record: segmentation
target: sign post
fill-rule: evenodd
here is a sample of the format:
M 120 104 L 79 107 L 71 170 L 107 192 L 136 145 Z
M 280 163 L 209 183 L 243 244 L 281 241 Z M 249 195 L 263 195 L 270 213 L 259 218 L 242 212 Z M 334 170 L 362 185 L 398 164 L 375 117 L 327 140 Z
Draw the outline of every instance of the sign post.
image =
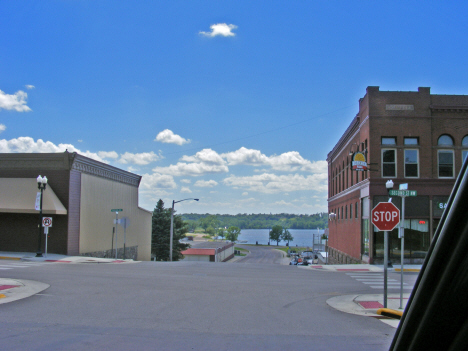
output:
M 404 260 L 404 231 L 405 209 L 405 198 L 408 196 L 417 196 L 417 191 L 413 190 L 408 190 L 408 184 L 400 184 L 399 190 L 390 190 L 390 195 L 395 196 L 400 196 L 402 199 L 402 213 L 399 231 L 399 237 L 401 240 L 401 264 L 400 299 L 400 309 L 404 308 L 403 307 L 403 294 Z
M 115 212 L 116 214 L 116 219 L 114 220 L 115 228 L 115 259 L 119 258 L 116 256 L 118 255 L 117 250 L 118 250 L 117 247 L 117 230 L 118 216 L 119 212 L 123 212 L 123 209 L 111 209 L 111 212 Z
M 384 308 L 387 308 L 387 285 L 388 277 L 387 279 L 388 259 L 388 232 L 394 229 L 400 222 L 400 211 L 393 203 L 389 202 L 379 202 L 374 208 L 371 213 L 371 220 L 374 226 L 380 231 L 384 231 Z
M 43 217 L 42 220 L 42 226 L 44 227 L 45 241 L 45 255 L 43 255 L 47 258 L 48 237 L 48 235 L 50 226 L 51 228 L 52 226 L 52 217 Z

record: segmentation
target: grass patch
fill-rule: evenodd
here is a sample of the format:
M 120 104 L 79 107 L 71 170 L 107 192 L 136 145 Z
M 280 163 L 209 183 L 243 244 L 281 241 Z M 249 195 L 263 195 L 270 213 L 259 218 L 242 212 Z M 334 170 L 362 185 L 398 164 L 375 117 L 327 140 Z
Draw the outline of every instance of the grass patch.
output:
M 237 250 L 245 252 L 250 252 L 246 249 L 238 247 L 234 247 L 235 250 Z

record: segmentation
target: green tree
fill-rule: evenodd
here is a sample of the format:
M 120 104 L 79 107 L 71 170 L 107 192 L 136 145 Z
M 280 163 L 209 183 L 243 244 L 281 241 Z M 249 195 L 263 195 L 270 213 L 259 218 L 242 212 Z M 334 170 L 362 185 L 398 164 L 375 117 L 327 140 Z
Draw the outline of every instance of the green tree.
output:
M 170 231 L 171 209 L 164 209 L 164 203 L 160 198 L 153 212 L 152 219 L 152 234 L 151 251 L 153 255 L 156 255 L 156 260 L 169 261 L 170 239 Z M 184 237 L 188 230 L 188 226 L 182 219 L 180 215 L 174 215 L 173 242 L 173 253 L 172 251 L 173 260 L 176 261 L 183 258 L 181 251 L 183 251 L 189 247 L 189 245 L 178 241 Z
M 237 239 L 240 233 L 241 229 L 235 226 L 230 226 L 227 230 L 226 236 L 227 240 L 231 241 L 232 242 L 237 241 Z
M 275 241 L 277 242 L 277 246 L 279 245 L 279 241 L 281 241 L 281 237 L 283 232 L 283 230 L 282 226 L 278 225 L 274 225 L 269 233 L 269 236 L 270 240 Z
M 288 229 L 284 229 L 281 235 L 281 239 L 286 242 L 288 243 L 292 241 L 293 241 L 293 237 L 289 231 Z
M 205 231 L 205 233 L 210 234 L 208 235 L 213 236 L 215 233 L 215 229 L 210 225 Z
M 226 230 L 222 227 L 221 227 L 217 229 L 217 236 L 221 236 L 219 237 L 224 238 L 226 234 Z

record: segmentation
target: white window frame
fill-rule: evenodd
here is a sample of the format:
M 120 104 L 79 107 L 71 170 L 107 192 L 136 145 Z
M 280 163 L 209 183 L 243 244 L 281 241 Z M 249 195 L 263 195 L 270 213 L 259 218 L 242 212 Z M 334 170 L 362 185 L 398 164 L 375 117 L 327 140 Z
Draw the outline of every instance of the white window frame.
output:
M 420 178 L 420 168 L 419 153 L 419 149 L 409 149 L 408 147 L 408 149 L 404 149 L 404 178 Z M 416 151 L 417 153 L 417 176 L 407 176 L 406 173 L 406 152 L 407 150 L 410 151 Z M 411 162 L 410 164 L 412 164 Z
M 381 174 L 382 178 L 397 178 L 397 173 L 398 175 L 397 168 L 397 149 L 393 148 L 382 148 L 381 151 Z M 384 159 L 383 153 L 386 151 L 394 151 L 394 157 L 395 171 L 395 175 L 393 176 L 384 175 L 384 163 L 383 159 Z
M 454 150 L 450 149 L 439 149 L 437 155 L 438 159 L 437 162 L 437 166 L 438 178 L 445 179 L 451 179 L 455 178 L 455 163 Z M 451 153 L 452 155 L 453 164 L 452 165 L 452 176 L 450 177 L 444 177 L 440 176 L 439 171 L 440 173 L 440 153 L 443 153 L 441 152 L 447 153 Z

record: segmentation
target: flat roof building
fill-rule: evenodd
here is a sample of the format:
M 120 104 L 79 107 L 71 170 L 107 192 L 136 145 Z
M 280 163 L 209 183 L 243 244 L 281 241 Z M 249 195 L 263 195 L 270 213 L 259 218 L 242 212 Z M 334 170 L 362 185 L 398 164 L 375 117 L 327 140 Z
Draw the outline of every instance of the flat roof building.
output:
M 420 87 L 416 92 L 380 91 L 379 87 L 368 87 L 365 96 L 359 100 L 359 111 L 345 132 L 327 156 L 328 169 L 329 247 L 329 263 L 354 263 L 359 262 L 382 263 L 384 255 L 383 232 L 378 231 L 371 223 L 370 212 L 379 202 L 387 202 L 389 198 L 385 183 L 391 179 L 397 190 L 400 184 L 408 184 L 408 189 L 417 191 L 417 196 L 405 197 L 405 250 L 404 255 L 406 263 L 418 263 L 424 259 L 457 176 L 468 153 L 468 95 L 436 95 L 430 93 L 430 88 Z M 390 233 L 389 254 L 393 262 L 400 262 L 400 241 L 397 228 Z M 401 210 L 402 198 L 394 196 L 391 201 Z
M 43 191 L 43 216 L 52 217 L 52 226 L 49 231 L 48 252 L 69 255 L 88 255 L 96 257 L 115 257 L 116 247 L 119 259 L 123 257 L 124 229 L 119 225 L 116 236 L 114 232 L 114 220 L 116 216 L 112 209 L 123 209 L 118 218 L 127 218 L 126 239 L 126 257 L 141 260 L 151 260 L 151 212 L 138 207 L 138 192 L 141 176 L 134 174 L 75 153 L 63 153 L 0 153 L 0 224 L 2 231 L 0 238 L 0 251 L 36 252 L 38 248 L 38 237 L 39 211 L 35 209 L 35 201 L 38 190 L 36 178 L 40 175 L 48 177 L 47 189 Z M 42 238 L 42 252 L 44 252 L 44 238 Z

